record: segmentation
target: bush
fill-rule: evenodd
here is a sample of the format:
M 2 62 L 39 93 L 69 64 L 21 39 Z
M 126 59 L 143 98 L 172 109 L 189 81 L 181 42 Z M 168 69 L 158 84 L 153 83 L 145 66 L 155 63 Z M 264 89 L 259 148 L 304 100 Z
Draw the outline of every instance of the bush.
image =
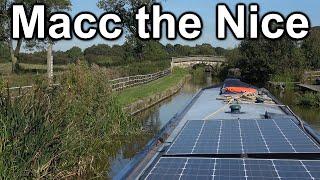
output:
M 0 95 L 0 165 L 0 179 L 22 179 L 26 178 L 45 179 L 77 178 L 98 177 L 105 177 L 109 167 L 107 159 L 111 156 L 108 150 L 114 148 L 117 138 L 134 133 L 139 133 L 140 124 L 124 114 L 121 108 L 111 93 L 104 71 L 97 67 L 90 68 L 84 64 L 75 66 L 68 72 L 60 78 L 61 86 L 57 88 L 47 89 L 45 84 L 39 84 L 32 91 L 30 95 L 8 101 L 11 98 L 6 97 L 5 92 Z
M 320 108 L 320 93 L 314 94 L 316 93 L 306 93 L 302 95 L 297 98 L 297 104 L 300 105 L 312 107 Z

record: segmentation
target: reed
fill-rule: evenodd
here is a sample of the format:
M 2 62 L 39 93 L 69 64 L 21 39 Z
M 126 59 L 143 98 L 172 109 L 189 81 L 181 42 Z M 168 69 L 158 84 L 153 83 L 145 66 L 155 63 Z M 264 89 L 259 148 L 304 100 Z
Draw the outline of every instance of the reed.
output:
M 61 86 L 54 88 L 48 88 L 47 84 L 39 81 L 29 94 L 18 98 L 12 98 L 2 83 L 0 97 L 0 179 L 23 179 L 28 178 L 44 179 L 79 178 L 106 177 L 109 166 L 108 159 L 116 155 L 109 149 L 117 149 L 121 144 L 120 140 L 130 135 L 141 133 L 140 128 L 141 124 L 125 114 L 115 98 L 112 94 L 104 71 L 99 68 L 94 66 L 90 68 L 84 64 L 79 65 L 73 65 L 68 72 L 61 76 L 59 80 Z

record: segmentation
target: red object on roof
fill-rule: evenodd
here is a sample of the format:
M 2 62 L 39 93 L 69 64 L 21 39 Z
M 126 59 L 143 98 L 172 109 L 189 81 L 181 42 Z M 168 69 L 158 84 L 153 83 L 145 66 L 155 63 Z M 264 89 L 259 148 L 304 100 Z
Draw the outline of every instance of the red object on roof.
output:
M 227 87 L 223 89 L 226 91 L 224 92 L 231 93 L 257 93 L 257 89 L 245 87 Z

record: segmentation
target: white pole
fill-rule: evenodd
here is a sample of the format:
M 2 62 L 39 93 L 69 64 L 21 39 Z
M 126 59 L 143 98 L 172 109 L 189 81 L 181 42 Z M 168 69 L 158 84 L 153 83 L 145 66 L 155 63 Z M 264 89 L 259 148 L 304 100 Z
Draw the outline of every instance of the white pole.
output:
M 52 49 L 52 45 L 53 47 L 52 43 L 49 43 L 47 54 L 47 68 L 48 78 L 49 84 L 52 84 L 53 80 L 53 60 Z

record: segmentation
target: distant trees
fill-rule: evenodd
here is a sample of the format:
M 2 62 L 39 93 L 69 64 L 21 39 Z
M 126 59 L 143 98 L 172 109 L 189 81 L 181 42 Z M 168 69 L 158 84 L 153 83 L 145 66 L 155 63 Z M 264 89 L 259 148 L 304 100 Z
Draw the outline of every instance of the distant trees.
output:
M 66 53 L 69 59 L 70 58 L 73 62 L 78 60 L 83 59 L 83 53 L 81 48 L 75 46 L 70 49 L 66 51 Z
M 156 41 L 150 41 L 146 43 L 146 44 L 143 48 L 143 59 L 150 61 L 158 61 L 165 60 L 169 59 L 169 55 L 166 50 L 164 46 L 160 43 Z
M 96 64 L 101 66 L 108 67 L 125 66 L 139 63 L 144 64 L 150 66 L 151 64 L 164 66 L 168 67 L 170 63 L 170 58 L 173 57 L 185 56 L 198 55 L 215 55 L 216 49 L 222 49 L 226 52 L 229 51 L 222 48 L 215 48 L 208 44 L 197 45 L 194 47 L 183 45 L 178 44 L 174 45 L 170 44 L 164 45 L 157 41 L 146 41 L 144 46 L 142 48 L 143 55 L 139 59 L 135 53 L 135 46 L 128 42 L 126 42 L 122 45 L 117 45 L 111 46 L 103 44 L 94 45 L 83 50 L 76 46 L 64 52 L 60 51 L 53 52 L 54 60 L 54 64 L 66 64 L 73 63 L 78 60 L 84 60 L 91 64 Z M 46 51 L 37 51 L 39 52 L 27 53 L 22 53 L 18 56 L 19 62 L 23 63 L 38 64 L 46 64 Z
M 125 59 L 125 52 L 122 46 L 114 46 L 112 47 L 108 45 L 102 44 L 98 44 L 100 45 L 95 45 L 88 48 L 84 50 L 84 58 L 90 63 L 94 63 L 99 65 L 108 67 L 111 66 L 115 66 L 121 64 Z
M 302 49 L 304 54 L 305 54 L 307 60 L 307 64 L 310 68 L 315 69 L 320 69 L 320 27 L 314 27 L 311 31 L 309 37 L 304 40 L 301 46 Z
M 213 55 L 215 54 L 215 50 L 212 46 L 211 44 L 203 44 L 201 45 L 196 45 L 194 54 L 203 55 Z

